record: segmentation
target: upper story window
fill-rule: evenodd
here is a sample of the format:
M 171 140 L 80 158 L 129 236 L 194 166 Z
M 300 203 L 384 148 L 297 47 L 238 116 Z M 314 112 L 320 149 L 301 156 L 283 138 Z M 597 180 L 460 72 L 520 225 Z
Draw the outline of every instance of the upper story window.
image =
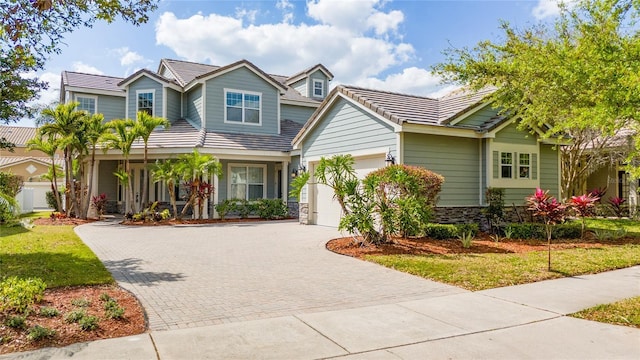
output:
M 261 124 L 261 94 L 257 93 L 234 90 L 225 90 L 225 122 L 250 124 L 251 125 L 257 125 Z
M 77 110 L 81 111 L 85 111 L 90 114 L 96 114 L 97 102 L 97 97 L 93 96 L 76 96 L 75 100 L 79 103 L 78 104 Z
M 313 96 L 316 97 L 324 97 L 324 81 L 320 80 L 313 80 Z
M 136 112 L 143 111 L 147 113 L 152 116 L 154 116 L 154 96 L 155 90 L 139 90 L 136 91 L 137 101 L 136 107 L 137 106 Z

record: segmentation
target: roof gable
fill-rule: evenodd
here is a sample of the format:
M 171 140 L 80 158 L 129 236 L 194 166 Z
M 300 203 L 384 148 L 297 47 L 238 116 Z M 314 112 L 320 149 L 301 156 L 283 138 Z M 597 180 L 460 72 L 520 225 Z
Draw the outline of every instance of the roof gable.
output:
M 147 69 L 142 69 L 137 71 L 128 77 L 119 82 L 118 85 L 120 87 L 125 87 L 129 85 L 142 77 L 147 77 L 155 81 L 156 81 L 180 91 L 181 90 L 175 81 L 162 76 Z
M 286 85 L 290 85 L 308 76 L 317 71 L 321 71 L 329 80 L 332 80 L 334 76 L 323 64 L 317 64 L 300 72 L 291 76 L 286 80 Z
M 288 90 L 286 85 L 283 84 L 278 81 L 247 60 L 243 59 L 234 63 L 213 70 L 195 77 L 198 82 L 203 82 L 208 80 L 233 71 L 241 68 L 245 68 L 252 72 L 261 78 L 275 87 L 281 90 L 283 94 Z

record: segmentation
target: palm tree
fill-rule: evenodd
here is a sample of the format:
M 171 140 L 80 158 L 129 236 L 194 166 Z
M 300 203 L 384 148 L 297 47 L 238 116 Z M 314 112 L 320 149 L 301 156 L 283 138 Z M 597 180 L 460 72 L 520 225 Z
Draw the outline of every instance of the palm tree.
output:
M 204 199 L 215 191 L 211 185 L 204 180 L 212 175 L 217 176 L 221 175 L 222 171 L 221 164 L 213 156 L 206 154 L 200 154 L 196 149 L 191 153 L 179 156 L 178 171 L 182 179 L 189 188 L 189 192 L 187 202 L 181 213 L 180 218 L 184 216 L 189 206 L 194 207 L 195 201 L 199 200 L 198 205 L 199 212 L 197 217 L 202 218 L 202 210 L 204 203 Z
M 164 118 L 158 117 L 154 117 L 143 111 L 138 111 L 135 126 L 135 131 L 139 137 L 142 137 L 144 144 L 144 155 L 143 166 L 144 178 L 142 194 L 140 201 L 140 208 L 142 208 L 149 203 L 148 188 L 148 171 L 147 167 L 148 159 L 148 141 L 153 130 L 159 126 L 166 128 L 170 127 L 170 122 Z
M 37 150 L 42 152 L 49 156 L 51 160 L 51 166 L 49 170 L 51 174 L 50 180 L 51 184 L 51 189 L 55 197 L 58 211 L 62 211 L 62 204 L 59 192 L 57 186 L 57 166 L 55 163 L 55 157 L 58 150 L 58 142 L 53 136 L 43 136 L 41 131 L 37 131 L 36 137 L 28 140 L 26 144 L 29 150 Z
M 42 111 L 42 115 L 51 121 L 42 126 L 39 131 L 44 135 L 55 138 L 58 142 L 58 145 L 64 149 L 66 188 L 70 193 L 70 199 L 67 194 L 66 213 L 67 217 L 71 215 L 72 203 L 71 199 L 76 199 L 75 188 L 73 180 L 73 168 L 72 163 L 74 156 L 74 151 L 79 133 L 80 124 L 86 112 L 77 110 L 78 102 L 71 102 L 73 103 L 60 104 L 53 108 L 47 108 Z M 79 215 L 80 208 L 75 212 Z
M 133 190 L 131 181 L 129 157 L 132 145 L 136 138 L 138 137 L 134 130 L 135 121 L 128 119 L 116 119 L 108 122 L 104 125 L 111 131 L 103 136 L 103 142 L 110 148 L 118 149 L 122 152 L 124 159 L 124 169 L 113 175 L 118 176 L 125 186 L 126 192 L 125 199 L 130 198 L 129 205 L 129 210 L 134 213 L 137 212 L 137 207 L 133 200 Z
M 104 123 L 104 116 L 101 114 L 96 114 L 92 115 L 87 115 L 84 120 L 83 127 L 83 131 L 85 139 L 91 153 L 88 185 L 87 190 L 87 194 L 82 205 L 82 209 L 83 218 L 88 217 L 90 199 L 93 189 L 93 183 L 95 164 L 95 155 L 97 146 L 103 139 L 109 131 L 108 127 Z
M 169 159 L 163 161 L 156 160 L 156 162 L 152 169 L 152 177 L 154 182 L 161 182 L 165 183 L 170 195 L 170 200 L 173 210 L 174 217 L 178 216 L 176 201 L 175 190 L 175 185 L 179 178 L 179 175 L 177 171 L 177 164 L 173 161 Z

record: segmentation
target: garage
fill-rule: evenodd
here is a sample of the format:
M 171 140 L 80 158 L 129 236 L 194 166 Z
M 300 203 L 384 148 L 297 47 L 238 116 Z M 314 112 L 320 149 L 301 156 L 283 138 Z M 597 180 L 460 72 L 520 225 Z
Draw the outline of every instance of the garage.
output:
M 325 226 L 338 227 L 342 212 L 339 204 L 334 198 L 334 194 L 332 189 L 325 185 L 319 184 L 312 184 L 312 188 L 310 194 L 310 207 L 312 218 L 312 223 Z M 354 168 L 358 178 L 362 179 L 370 172 L 385 166 L 385 156 L 379 154 L 374 156 L 355 158 Z M 313 173 L 318 162 L 310 163 L 311 170 Z

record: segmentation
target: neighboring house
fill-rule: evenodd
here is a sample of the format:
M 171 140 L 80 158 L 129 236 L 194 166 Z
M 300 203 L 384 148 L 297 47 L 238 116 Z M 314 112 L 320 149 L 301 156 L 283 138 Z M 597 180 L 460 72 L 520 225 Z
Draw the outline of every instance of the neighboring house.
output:
M 51 158 L 47 155 L 39 151 L 31 151 L 27 149 L 27 141 L 36 136 L 37 128 L 32 127 L 0 126 L 0 137 L 4 137 L 10 142 L 16 145 L 12 152 L 5 149 L 0 149 L 0 171 L 5 172 L 9 172 L 22 177 L 24 181 L 24 189 L 33 189 L 33 199 L 32 204 L 21 203 L 22 209 L 47 209 L 48 205 L 46 201 L 46 192 L 51 190 L 51 185 L 49 181 L 41 177 L 47 174 L 51 163 Z M 62 154 L 59 154 L 56 161 L 56 165 L 63 166 Z M 58 186 L 63 186 L 64 182 L 62 179 Z
M 215 194 L 206 208 L 211 212 L 211 206 L 226 199 L 237 198 L 251 200 L 259 198 L 281 198 L 291 205 L 293 213 L 297 213 L 297 201 L 288 198 L 290 171 L 298 166 L 298 152 L 292 150 L 291 141 L 324 99 L 333 76 L 321 63 L 292 76 L 269 75 L 248 61 L 243 60 L 224 66 L 216 66 L 162 58 L 156 72 L 146 69 L 141 70 L 125 78 L 119 78 L 70 72 L 62 72 L 61 102 L 79 101 L 79 109 L 94 113 L 104 113 L 106 121 L 118 118 L 135 118 L 138 111 L 145 111 L 154 116 L 165 118 L 171 122 L 171 128 L 154 130 L 149 140 L 149 160 L 176 158 L 194 150 L 215 156 L 222 164 L 223 174 L 220 178 L 214 177 Z M 137 199 L 142 195 L 143 181 L 149 181 L 150 201 L 169 202 L 169 194 L 164 185 L 142 178 L 143 142 L 138 140 L 131 151 L 133 199 L 127 199 L 113 172 L 123 165 L 121 153 L 116 150 L 98 151 L 94 174 L 93 195 L 105 193 L 110 201 L 109 211 L 123 211 L 127 202 Z
M 322 225 L 337 226 L 341 213 L 329 188 L 315 183 L 312 174 L 321 157 L 329 157 L 336 154 L 351 154 L 355 159 L 356 172 L 362 177 L 372 170 L 385 166 L 385 160 L 389 155 L 396 163 L 421 166 L 443 175 L 445 179 L 437 206 L 437 220 L 441 222 L 482 222 L 481 208 L 486 206 L 485 192 L 488 187 L 505 188 L 505 205 L 525 206 L 525 197 L 535 192 L 536 187 L 547 189 L 556 197 L 560 192 L 560 154 L 555 145 L 533 133 L 518 130 L 515 122 L 497 115 L 497 111 L 484 99 L 488 91 L 471 94 L 460 92 L 438 99 L 393 93 L 339 85 L 329 95 L 293 140 L 294 151 L 300 151 L 302 163 L 311 173 L 312 177 L 303 194 L 300 205 L 301 222 Z
M 626 200 L 625 204 L 634 212 L 638 204 L 638 192 L 640 189 L 640 179 L 633 179 L 624 168 L 625 164 L 621 162 L 617 162 L 603 167 L 594 171 L 591 175 L 587 177 L 583 191 L 586 192 L 598 188 L 606 190 L 601 202 L 606 203 L 611 198 L 618 197 Z M 629 129 L 625 129 L 618 132 L 608 145 L 608 151 L 626 156 L 635 146 L 636 133 Z

